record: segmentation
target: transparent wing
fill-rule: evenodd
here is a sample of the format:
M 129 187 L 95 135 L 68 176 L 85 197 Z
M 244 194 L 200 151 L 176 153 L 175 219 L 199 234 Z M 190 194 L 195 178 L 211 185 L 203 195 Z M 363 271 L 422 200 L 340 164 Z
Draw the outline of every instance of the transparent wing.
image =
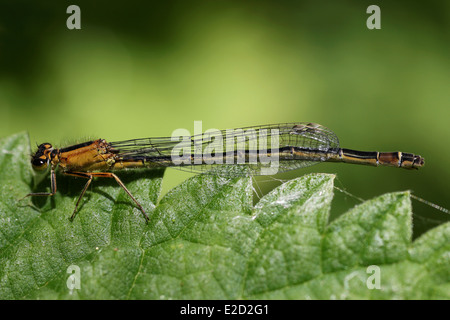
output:
M 112 150 L 120 158 L 126 160 L 141 160 L 152 167 L 159 166 L 175 167 L 181 170 L 197 173 L 205 173 L 213 169 L 213 174 L 232 175 L 269 175 L 305 167 L 318 163 L 322 159 L 303 160 L 279 157 L 278 163 L 263 163 L 258 155 L 265 155 L 269 157 L 274 154 L 274 150 L 282 151 L 293 147 L 308 150 L 316 150 L 325 152 L 330 149 L 339 148 L 339 141 L 336 135 L 326 127 L 316 124 L 306 123 L 289 123 L 246 127 L 234 129 L 220 130 L 210 130 L 199 135 L 136 139 L 109 143 Z M 177 163 L 179 159 L 186 160 Z

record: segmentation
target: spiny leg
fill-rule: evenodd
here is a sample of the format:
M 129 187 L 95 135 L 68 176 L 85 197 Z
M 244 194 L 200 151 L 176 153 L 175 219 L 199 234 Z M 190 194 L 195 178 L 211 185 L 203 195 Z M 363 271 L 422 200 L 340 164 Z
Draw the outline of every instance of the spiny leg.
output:
M 142 206 L 140 204 L 134 197 L 119 178 L 118 176 L 117 176 L 113 173 L 97 173 L 98 175 L 96 176 L 105 177 L 110 177 L 114 178 L 119 185 L 123 188 L 130 197 L 136 204 L 139 208 L 143 214 L 147 224 L 149 220 L 150 220 Z
M 93 177 L 97 177 L 114 178 L 118 184 L 122 187 L 139 208 L 143 214 L 145 218 L 147 223 L 148 223 L 149 219 L 145 211 L 138 201 L 137 201 L 119 178 L 114 173 L 106 172 L 94 172 L 90 173 L 76 172 L 65 172 L 65 174 L 81 177 L 87 178 L 89 179 L 84 188 L 78 200 L 76 205 L 75 210 L 71 218 L 73 220 L 74 217 L 79 203 L 86 190 L 90 184 L 92 180 Z

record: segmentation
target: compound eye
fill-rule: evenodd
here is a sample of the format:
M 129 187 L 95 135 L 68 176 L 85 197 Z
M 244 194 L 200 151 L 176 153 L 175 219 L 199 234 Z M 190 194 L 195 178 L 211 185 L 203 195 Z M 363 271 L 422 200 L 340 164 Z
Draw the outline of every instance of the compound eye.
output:
M 38 158 L 34 158 L 31 163 L 34 169 L 39 171 L 47 168 L 48 164 L 46 159 Z

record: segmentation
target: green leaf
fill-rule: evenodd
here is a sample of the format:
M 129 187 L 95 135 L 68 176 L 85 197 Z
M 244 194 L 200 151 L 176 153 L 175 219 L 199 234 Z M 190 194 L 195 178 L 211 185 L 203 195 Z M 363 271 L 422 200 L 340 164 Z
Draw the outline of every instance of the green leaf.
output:
M 158 203 L 163 171 L 127 171 L 117 173 L 150 216 L 150 224 L 146 224 L 142 214 L 121 188 L 108 179 L 96 179 L 84 197 L 74 222 L 68 220 L 85 180 L 58 175 L 58 193 L 50 198 L 20 198 L 32 191 L 49 189 L 49 178 L 33 188 L 33 176 L 29 161 L 28 137 L 22 133 L 0 140 L 0 291 L 0 299 L 446 299 L 450 298 L 450 224 L 446 223 L 426 233 L 412 243 L 412 220 L 409 192 L 386 194 L 356 206 L 329 224 L 328 219 L 333 193 L 334 176 L 327 174 L 311 174 L 286 182 L 263 197 L 253 206 L 251 177 L 229 178 L 211 175 L 195 176 L 167 193 Z M 80 288 L 70 288 L 70 275 L 78 277 Z

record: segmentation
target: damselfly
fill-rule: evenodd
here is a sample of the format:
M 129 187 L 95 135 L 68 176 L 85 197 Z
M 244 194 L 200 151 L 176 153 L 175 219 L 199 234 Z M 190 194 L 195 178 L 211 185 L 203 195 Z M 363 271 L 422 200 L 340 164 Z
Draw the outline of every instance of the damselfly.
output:
M 55 171 L 59 168 L 63 174 L 88 179 L 76 203 L 71 219 L 75 217 L 79 203 L 94 177 L 114 178 L 141 210 L 146 220 L 150 220 L 143 208 L 113 171 L 134 168 L 176 167 L 194 172 L 233 175 L 249 174 L 254 175 L 274 174 L 300 168 L 327 161 L 379 166 L 391 166 L 409 169 L 417 169 L 425 164 L 422 156 L 401 152 L 366 152 L 340 148 L 338 138 L 332 131 L 321 125 L 310 123 L 285 123 L 224 130 L 213 130 L 197 135 L 175 135 L 168 137 L 136 139 L 116 142 L 108 142 L 102 138 L 58 149 L 47 143 L 42 143 L 31 159 L 32 167 L 38 171 L 50 169 L 51 192 L 30 193 L 26 196 L 53 196 L 57 191 Z M 248 170 L 208 170 L 221 165 L 229 167 L 247 166 Z

